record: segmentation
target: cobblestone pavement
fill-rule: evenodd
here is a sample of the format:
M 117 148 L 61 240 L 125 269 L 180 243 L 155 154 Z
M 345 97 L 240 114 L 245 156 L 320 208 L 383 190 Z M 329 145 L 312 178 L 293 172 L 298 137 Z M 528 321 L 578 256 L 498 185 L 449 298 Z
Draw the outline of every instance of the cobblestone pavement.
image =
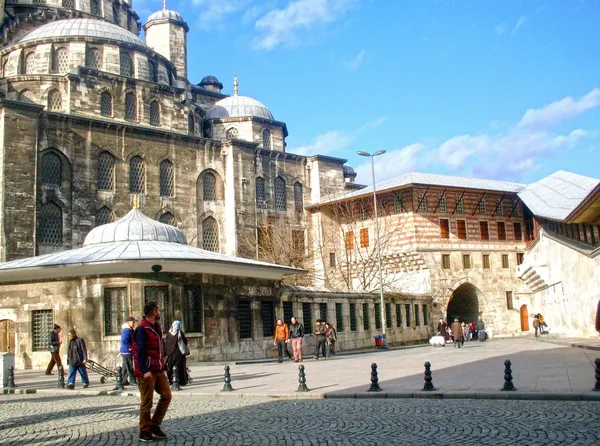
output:
M 213 399 L 175 396 L 162 428 L 170 435 L 167 444 L 188 445 L 218 444 L 223 445 L 338 445 L 426 445 L 437 444 L 488 445 L 587 445 L 600 444 L 600 403 L 586 402 L 486 400 L 381 399 L 283 400 L 241 399 Z M 108 445 L 112 446 L 137 444 L 138 399 L 133 397 L 33 395 L 6 395 L 0 397 L 0 445 Z

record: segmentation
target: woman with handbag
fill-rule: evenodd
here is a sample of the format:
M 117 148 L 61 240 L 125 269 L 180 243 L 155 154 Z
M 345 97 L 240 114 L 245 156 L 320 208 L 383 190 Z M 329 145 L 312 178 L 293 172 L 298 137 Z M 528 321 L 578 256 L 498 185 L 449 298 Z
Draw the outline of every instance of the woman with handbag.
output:
M 165 349 L 167 356 L 167 372 L 169 383 L 173 384 L 173 368 L 177 367 L 180 387 L 186 385 L 188 381 L 187 376 L 186 358 L 190 353 L 187 340 L 183 332 L 181 322 L 177 320 L 173 322 L 171 329 L 167 332 Z

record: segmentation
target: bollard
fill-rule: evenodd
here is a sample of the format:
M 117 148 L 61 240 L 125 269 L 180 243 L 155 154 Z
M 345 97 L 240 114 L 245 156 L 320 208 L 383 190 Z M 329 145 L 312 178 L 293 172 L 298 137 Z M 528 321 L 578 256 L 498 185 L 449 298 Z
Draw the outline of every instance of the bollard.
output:
M 595 361 L 595 386 L 592 391 L 600 391 L 600 358 L 596 358 Z
M 58 381 L 57 388 L 62 389 L 66 388 L 65 387 L 65 386 L 64 368 L 61 366 L 58 367 L 58 368 Z
M 14 380 L 14 368 L 12 365 L 10 368 L 9 366 L 8 385 L 8 389 L 12 389 L 16 387 Z
M 225 366 L 224 368 L 225 372 L 224 379 L 224 386 L 222 390 L 220 390 L 224 392 L 227 391 L 234 391 L 234 390 L 231 385 L 230 367 L 229 366 Z
M 299 365 L 299 385 L 297 391 L 298 392 L 307 392 L 311 390 L 307 387 L 306 382 L 305 369 L 303 365 Z
M 378 381 L 377 363 L 372 363 L 371 368 L 371 384 L 369 389 L 368 390 L 369 392 L 373 392 L 382 391 L 382 388 L 379 386 Z
M 423 389 L 421 390 L 426 391 L 433 391 L 437 390 L 434 386 L 432 382 L 432 378 L 431 365 L 428 361 L 424 365 L 425 369 L 424 376 L 425 383 Z
M 116 387 L 112 390 L 124 390 L 124 388 L 122 376 L 122 368 L 120 365 L 117 369 L 116 383 Z
M 515 391 L 516 389 L 513 384 L 512 379 L 511 361 L 507 359 L 504 363 L 505 367 L 504 376 L 504 380 L 505 380 L 503 388 L 500 390 L 505 391 Z
M 179 384 L 178 367 L 173 367 L 173 382 L 171 386 L 171 389 L 177 391 L 181 391 L 181 388 Z

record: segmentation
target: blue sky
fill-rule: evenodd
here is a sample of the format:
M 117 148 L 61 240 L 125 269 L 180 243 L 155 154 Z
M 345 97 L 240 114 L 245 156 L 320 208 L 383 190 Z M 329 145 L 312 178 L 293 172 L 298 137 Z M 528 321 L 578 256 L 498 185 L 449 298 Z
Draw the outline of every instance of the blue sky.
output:
M 488 0 L 441 1 L 427 0 L 192 0 L 188 2 L 169 0 L 168 7 L 181 13 L 191 28 L 188 36 L 189 78 L 196 83 L 207 74 L 216 75 L 225 85 L 224 93 L 231 93 L 233 74 L 239 75 L 240 93 L 262 101 L 278 120 L 286 122 L 289 130 L 288 152 L 307 154 L 317 153 L 346 158 L 359 174 L 358 182 L 370 183 L 370 166 L 355 151 L 388 151 L 377 159 L 376 175 L 379 182 L 410 170 L 532 182 L 561 168 L 600 179 L 600 1 L 559 0 L 549 1 Z M 142 20 L 162 6 L 160 2 L 132 1 Z

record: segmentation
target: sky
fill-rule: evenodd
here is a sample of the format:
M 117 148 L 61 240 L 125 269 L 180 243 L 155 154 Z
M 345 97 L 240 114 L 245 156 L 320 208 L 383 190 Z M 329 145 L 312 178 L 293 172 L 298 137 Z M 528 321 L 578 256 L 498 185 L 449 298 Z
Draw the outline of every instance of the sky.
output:
M 288 124 L 287 152 L 309 155 L 320 154 L 347 159 L 358 173 L 357 182 L 371 184 L 370 159 L 356 155 L 356 151 L 387 151 L 375 159 L 375 174 L 378 182 L 411 171 L 438 173 L 530 183 L 561 169 L 600 179 L 600 0 L 460 0 L 168 0 L 168 8 L 178 11 L 188 23 L 188 77 L 196 84 L 206 75 L 216 75 L 225 86 L 223 93 L 232 94 L 233 75 L 238 75 L 240 94 L 258 99 L 270 109 L 276 119 Z M 132 0 L 143 23 L 150 13 L 162 8 L 162 1 Z

